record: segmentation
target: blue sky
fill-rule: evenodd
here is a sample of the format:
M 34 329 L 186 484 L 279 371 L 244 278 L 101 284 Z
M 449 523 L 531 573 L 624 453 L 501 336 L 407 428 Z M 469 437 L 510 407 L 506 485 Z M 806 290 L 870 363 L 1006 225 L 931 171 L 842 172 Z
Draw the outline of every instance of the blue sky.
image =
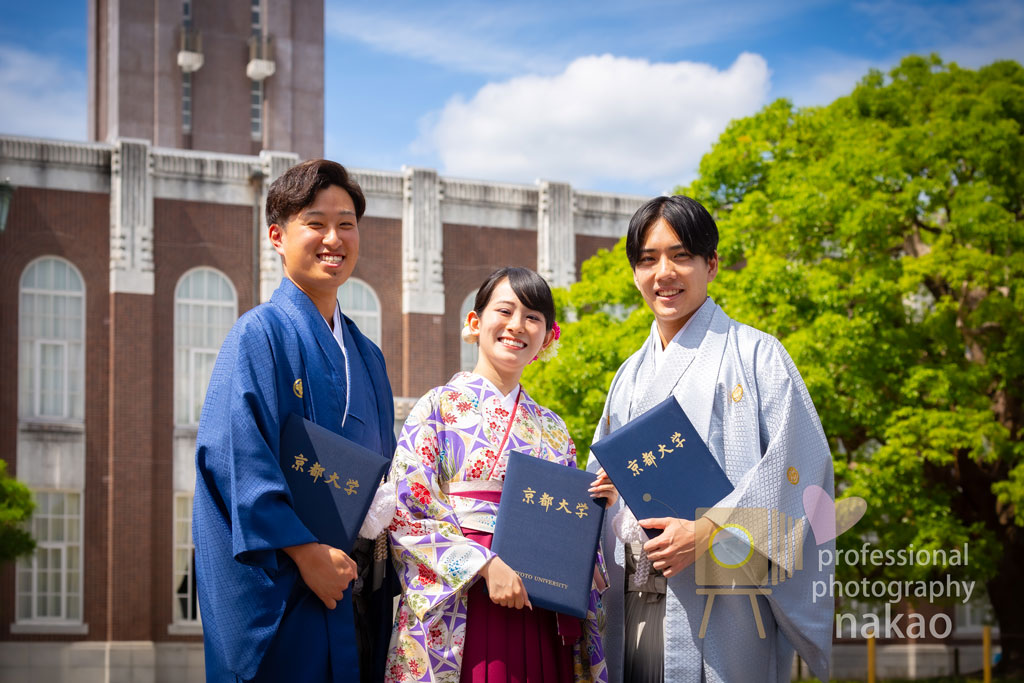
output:
M 927 2 L 871 0 L 860 2 L 735 0 L 540 2 L 483 3 L 440 0 L 358 3 L 328 0 L 326 8 L 325 155 L 354 167 L 397 171 L 403 164 L 435 168 L 446 175 L 530 183 L 539 178 L 568 181 L 578 188 L 645 194 L 660 193 L 693 178 L 700 159 L 730 119 L 752 114 L 779 96 L 803 106 L 825 104 L 845 93 L 871 68 L 889 69 L 905 54 L 938 52 L 944 59 L 972 68 L 1000 59 L 1024 60 L 1024 2 L 1013 0 Z M 86 0 L 21 3 L 5 0 L 0 37 L 0 132 L 56 138 L 86 139 Z

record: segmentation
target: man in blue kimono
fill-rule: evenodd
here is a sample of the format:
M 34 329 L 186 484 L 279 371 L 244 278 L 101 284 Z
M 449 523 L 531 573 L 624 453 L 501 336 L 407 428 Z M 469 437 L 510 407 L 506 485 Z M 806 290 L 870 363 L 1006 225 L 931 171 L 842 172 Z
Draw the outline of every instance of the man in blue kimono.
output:
M 250 310 L 237 321 L 223 344 L 212 375 L 198 430 L 193 524 L 200 612 L 203 620 L 207 681 L 380 681 L 390 628 L 390 595 L 386 588 L 374 591 L 372 542 L 364 542 L 349 554 L 319 543 L 295 514 L 279 460 L 281 430 L 289 414 L 297 413 L 390 459 L 395 448 L 393 401 L 382 354 L 337 307 L 337 289 L 354 272 L 359 246 L 358 222 L 366 208 L 363 193 L 341 165 L 323 159 L 294 166 L 271 185 L 266 207 L 270 241 L 281 256 L 285 277 L 269 302 Z

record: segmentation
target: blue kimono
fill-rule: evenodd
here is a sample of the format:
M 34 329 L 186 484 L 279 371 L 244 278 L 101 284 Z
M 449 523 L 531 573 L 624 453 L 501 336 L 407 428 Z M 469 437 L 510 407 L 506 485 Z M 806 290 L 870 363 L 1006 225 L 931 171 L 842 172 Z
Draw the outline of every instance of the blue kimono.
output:
M 279 461 L 280 434 L 287 416 L 294 412 L 390 458 L 395 448 L 393 399 L 381 351 L 344 315 L 344 338 L 351 388 L 347 392 L 345 355 L 314 303 L 288 279 L 284 279 L 269 302 L 246 312 L 233 327 L 221 349 L 213 371 L 198 430 L 193 524 L 199 604 L 204 630 L 207 681 L 262 680 L 357 681 L 359 658 L 351 585 L 335 609 L 330 610 L 304 585 L 295 564 L 280 548 L 317 541 L 295 514 Z M 375 595 L 377 608 L 390 609 L 390 596 Z M 389 631 L 389 610 L 381 619 Z M 363 631 L 381 628 L 361 623 Z M 384 652 L 377 655 L 382 671 Z

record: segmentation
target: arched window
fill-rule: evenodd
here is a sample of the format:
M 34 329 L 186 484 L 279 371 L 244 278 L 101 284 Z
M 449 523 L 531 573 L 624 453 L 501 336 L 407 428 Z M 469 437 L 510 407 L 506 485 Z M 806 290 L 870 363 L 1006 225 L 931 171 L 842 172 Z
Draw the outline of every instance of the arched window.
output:
M 379 301 L 373 289 L 365 282 L 351 277 L 338 289 L 338 299 L 341 311 L 353 321 L 364 335 L 380 347 L 382 338 L 381 325 L 381 309 Z
M 465 343 L 461 338 L 461 330 L 468 314 L 473 308 L 477 292 L 474 291 L 469 293 L 463 302 L 460 311 L 460 317 L 459 321 L 460 327 L 460 369 L 464 371 L 472 371 L 476 366 L 478 354 L 478 345 Z
M 70 262 L 58 257 L 45 257 L 32 262 L 23 272 L 20 283 L 19 327 L 19 415 L 24 418 L 33 418 L 82 421 L 84 413 L 84 353 L 85 289 L 81 275 Z
M 174 331 L 175 359 L 175 423 L 179 425 L 197 425 L 213 367 L 220 347 L 237 317 L 237 299 L 234 287 L 228 278 L 218 271 L 206 266 L 188 271 L 180 280 L 175 291 Z

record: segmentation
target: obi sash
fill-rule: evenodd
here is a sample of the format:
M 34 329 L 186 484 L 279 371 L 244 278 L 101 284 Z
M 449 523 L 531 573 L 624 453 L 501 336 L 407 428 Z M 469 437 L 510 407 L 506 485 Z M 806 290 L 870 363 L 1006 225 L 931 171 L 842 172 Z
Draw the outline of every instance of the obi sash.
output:
M 442 491 L 448 496 L 461 528 L 488 533 L 494 533 L 497 511 L 501 496 L 503 480 L 473 480 L 471 481 L 455 481 L 442 485 Z

